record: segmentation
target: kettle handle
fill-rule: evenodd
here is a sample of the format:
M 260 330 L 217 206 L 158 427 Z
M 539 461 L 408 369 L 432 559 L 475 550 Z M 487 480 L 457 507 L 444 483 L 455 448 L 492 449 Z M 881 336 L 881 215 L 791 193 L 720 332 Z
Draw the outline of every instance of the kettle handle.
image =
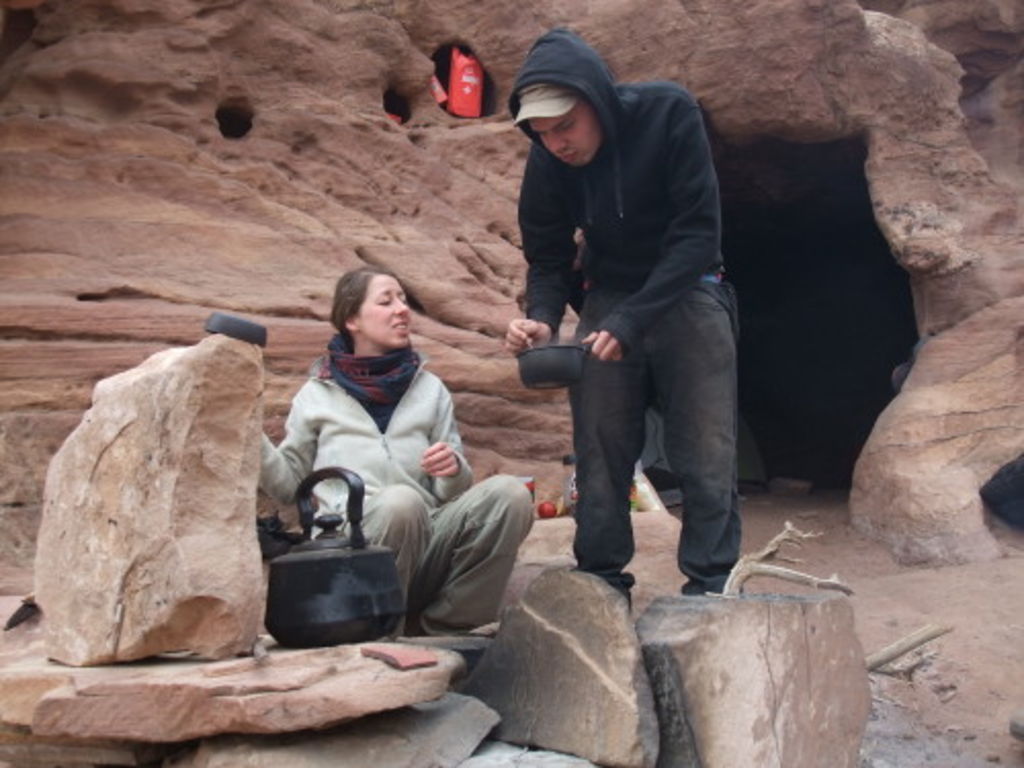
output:
M 345 481 L 349 488 L 346 510 L 346 518 L 350 526 L 349 544 L 354 549 L 362 549 L 366 547 L 366 541 L 361 526 L 363 501 L 365 493 L 364 483 L 359 474 L 341 467 L 324 467 L 313 472 L 300 483 L 296 491 L 296 495 L 301 525 L 306 539 L 310 538 L 315 516 L 312 500 L 312 490 L 320 481 L 333 478 Z

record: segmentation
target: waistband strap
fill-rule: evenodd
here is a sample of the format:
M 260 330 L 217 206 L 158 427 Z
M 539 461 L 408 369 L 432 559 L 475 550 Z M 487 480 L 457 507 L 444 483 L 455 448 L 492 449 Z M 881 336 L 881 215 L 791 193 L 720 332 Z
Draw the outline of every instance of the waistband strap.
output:
M 707 273 L 700 277 L 700 282 L 713 283 L 721 283 L 723 278 L 723 270 L 716 270 L 715 272 Z
M 719 284 L 724 280 L 724 269 L 719 268 L 713 272 L 703 274 L 699 279 L 700 282 Z M 594 282 L 585 279 L 582 285 L 582 289 L 584 292 L 588 292 L 595 288 Z

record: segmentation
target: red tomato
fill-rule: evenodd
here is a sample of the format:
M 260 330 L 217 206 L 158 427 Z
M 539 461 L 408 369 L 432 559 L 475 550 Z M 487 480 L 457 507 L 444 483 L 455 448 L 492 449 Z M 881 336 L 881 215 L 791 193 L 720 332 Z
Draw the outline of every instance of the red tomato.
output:
M 537 508 L 537 513 L 540 518 L 551 518 L 557 516 L 557 509 L 554 503 L 546 501 L 539 504 Z

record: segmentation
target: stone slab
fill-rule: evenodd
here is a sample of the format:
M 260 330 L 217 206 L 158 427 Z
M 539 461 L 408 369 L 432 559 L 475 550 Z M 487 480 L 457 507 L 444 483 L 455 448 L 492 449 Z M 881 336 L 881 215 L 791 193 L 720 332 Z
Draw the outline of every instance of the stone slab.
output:
M 0 723 L 31 728 L 34 735 L 150 742 L 174 742 L 225 733 L 277 733 L 327 727 L 366 715 L 437 699 L 447 691 L 451 678 L 461 673 L 464 663 L 457 653 L 431 648 L 438 661 L 435 666 L 399 671 L 378 660 L 363 657 L 357 644 L 331 648 L 288 650 L 272 647 L 264 657 L 207 663 L 191 659 L 160 659 L 133 664 L 83 668 L 66 667 L 37 656 L 13 661 L 0 668 Z
M 460 691 L 478 697 L 500 713 L 502 721 L 495 735 L 503 741 L 567 753 L 607 766 L 649 768 L 655 764 L 658 746 L 658 728 L 652 695 L 626 599 L 598 577 L 578 572 L 551 569 L 533 580 L 520 602 L 504 610 L 498 635 Z
M 137 743 L 71 739 L 54 737 L 37 737 L 26 731 L 0 728 L 0 766 L 5 760 L 15 766 L 67 766 L 90 765 L 115 766 L 150 766 L 179 749 L 178 745 L 141 744 Z
M 205 740 L 192 755 L 173 763 L 172 768 L 363 768 L 371 765 L 383 768 L 457 768 L 470 756 L 499 719 L 496 713 L 474 698 L 449 693 L 437 700 L 371 716 L 324 733 L 300 733 L 281 736 L 256 737 L 226 736 Z

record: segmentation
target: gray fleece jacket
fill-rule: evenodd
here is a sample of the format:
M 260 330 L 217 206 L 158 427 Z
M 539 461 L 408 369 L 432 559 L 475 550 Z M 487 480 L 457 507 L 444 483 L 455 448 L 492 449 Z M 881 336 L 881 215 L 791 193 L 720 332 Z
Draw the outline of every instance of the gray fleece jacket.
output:
M 286 425 L 286 435 L 278 447 L 263 435 L 260 489 L 283 503 L 294 502 L 297 485 L 312 471 L 326 466 L 340 466 L 358 473 L 364 481 L 368 499 L 389 485 L 402 484 L 416 490 L 432 509 L 456 497 L 473 484 L 472 472 L 463 454 L 450 394 L 439 378 L 421 367 L 394 411 L 385 433 L 381 432 L 363 406 L 333 381 L 310 378 L 294 397 Z M 451 477 L 431 477 L 420 468 L 421 455 L 431 445 L 439 441 L 448 443 L 458 456 L 459 472 Z M 344 513 L 347 490 L 342 481 L 323 481 L 313 489 L 321 504 L 321 512 Z

